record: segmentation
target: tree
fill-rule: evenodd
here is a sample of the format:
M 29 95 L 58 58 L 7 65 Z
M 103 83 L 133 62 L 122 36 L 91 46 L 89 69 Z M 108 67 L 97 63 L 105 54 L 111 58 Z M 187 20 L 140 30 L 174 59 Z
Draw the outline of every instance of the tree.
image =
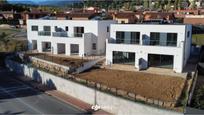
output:
M 189 8 L 194 9 L 196 7 L 195 0 L 189 0 L 190 3 Z
M 149 8 L 149 1 L 148 0 L 144 0 L 143 3 L 144 8 L 147 9 Z
M 170 10 L 171 8 L 171 0 L 168 0 L 168 2 L 166 6 L 166 10 Z

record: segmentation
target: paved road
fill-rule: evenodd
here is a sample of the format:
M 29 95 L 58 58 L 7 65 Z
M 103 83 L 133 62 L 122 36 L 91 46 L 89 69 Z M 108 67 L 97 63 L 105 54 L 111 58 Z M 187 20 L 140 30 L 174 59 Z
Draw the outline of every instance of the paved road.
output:
M 53 97 L 49 96 L 44 93 L 37 90 L 16 79 L 15 79 L 11 77 L 16 75 L 12 73 L 5 71 L 4 70 L 0 68 L 0 114 L 79 114 L 86 113 L 82 111 Z

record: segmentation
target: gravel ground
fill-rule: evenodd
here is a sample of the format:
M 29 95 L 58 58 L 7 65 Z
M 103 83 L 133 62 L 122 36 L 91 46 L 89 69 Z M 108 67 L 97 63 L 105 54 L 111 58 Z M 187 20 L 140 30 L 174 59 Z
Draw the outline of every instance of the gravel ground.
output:
M 168 76 L 164 75 L 148 74 L 149 73 L 134 72 L 117 70 L 103 69 L 95 69 L 79 74 L 77 77 L 88 80 L 93 81 L 107 85 L 111 87 L 122 89 L 136 94 L 150 98 L 157 99 L 165 101 L 175 101 L 180 95 L 184 86 L 185 80 L 185 79 L 177 77 Z
M 28 56 L 32 56 L 38 58 L 49 61 L 59 64 L 66 66 L 78 67 L 82 65 L 84 63 L 89 61 L 84 59 L 82 59 L 84 60 L 80 59 L 65 57 L 53 56 L 47 54 L 43 54 L 37 53 L 39 54 L 27 54 Z

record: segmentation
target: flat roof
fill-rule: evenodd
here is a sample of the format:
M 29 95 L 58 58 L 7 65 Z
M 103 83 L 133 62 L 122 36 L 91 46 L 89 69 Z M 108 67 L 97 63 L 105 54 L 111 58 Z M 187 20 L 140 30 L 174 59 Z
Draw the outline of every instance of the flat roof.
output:
M 190 25 L 192 24 L 188 24 L 178 23 L 174 23 L 172 24 L 173 23 L 167 24 L 163 24 L 151 23 L 145 24 L 147 23 L 136 23 L 134 24 L 130 23 L 120 24 L 122 23 L 119 23 L 115 24 L 112 25 Z

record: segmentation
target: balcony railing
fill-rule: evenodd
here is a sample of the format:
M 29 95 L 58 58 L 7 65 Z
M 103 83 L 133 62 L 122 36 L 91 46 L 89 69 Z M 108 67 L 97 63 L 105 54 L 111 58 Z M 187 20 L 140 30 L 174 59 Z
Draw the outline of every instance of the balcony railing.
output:
M 74 32 L 73 37 L 83 37 L 83 33 L 75 33 Z
M 51 32 L 49 31 L 39 31 L 38 34 L 40 36 L 51 36 Z
M 123 40 L 119 39 L 113 40 L 114 39 L 108 41 L 109 43 L 118 44 L 140 44 L 140 41 L 138 40 Z
M 177 47 L 177 41 L 166 41 L 152 40 L 143 40 L 143 41 L 142 45 L 157 46 L 166 46 Z M 138 45 L 140 44 L 140 41 L 138 40 L 133 40 L 135 41 L 131 40 L 132 41 L 123 40 L 115 39 L 117 40 L 113 39 L 108 39 L 108 43 L 117 44 L 130 44 L 135 45 L 133 44 Z
M 55 37 L 68 37 L 68 33 L 66 32 L 54 32 L 51 34 Z
M 147 45 L 156 46 L 169 46 L 176 47 L 177 45 L 177 41 L 167 41 L 153 40 L 143 40 L 143 45 Z

